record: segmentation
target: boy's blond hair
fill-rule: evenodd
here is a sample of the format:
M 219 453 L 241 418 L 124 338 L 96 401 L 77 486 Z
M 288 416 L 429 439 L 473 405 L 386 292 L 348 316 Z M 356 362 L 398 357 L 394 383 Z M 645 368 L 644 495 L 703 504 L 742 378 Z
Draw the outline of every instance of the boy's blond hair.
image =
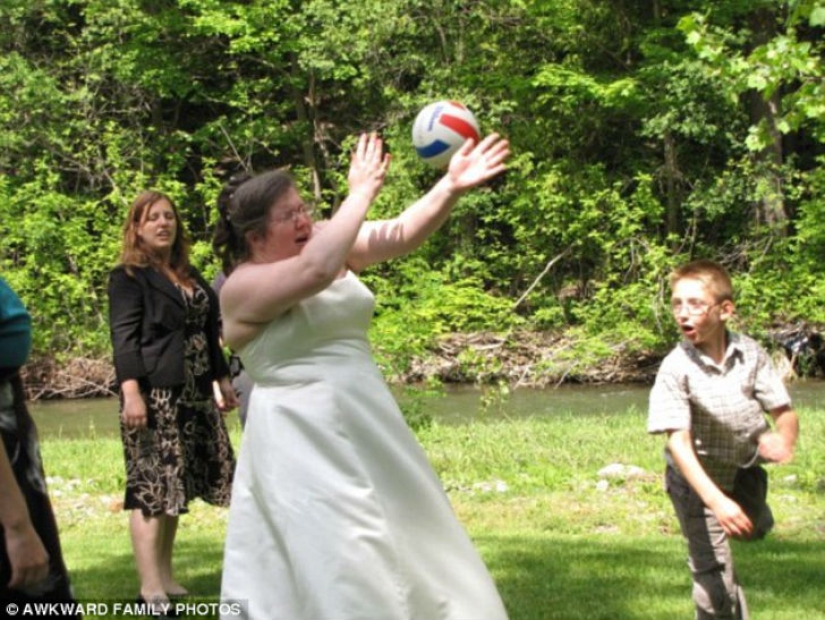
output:
M 698 259 L 676 269 L 670 275 L 670 285 L 672 290 L 678 281 L 685 279 L 695 279 L 701 281 L 718 302 L 733 300 L 733 288 L 731 278 L 728 271 L 719 263 L 705 259 Z

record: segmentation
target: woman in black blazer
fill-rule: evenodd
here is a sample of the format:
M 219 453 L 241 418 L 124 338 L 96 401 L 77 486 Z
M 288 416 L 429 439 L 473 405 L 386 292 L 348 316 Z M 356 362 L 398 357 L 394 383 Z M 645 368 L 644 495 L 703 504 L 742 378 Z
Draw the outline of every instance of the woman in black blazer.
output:
M 151 602 L 159 612 L 171 597 L 185 595 L 187 590 L 173 579 L 172 554 L 179 514 L 187 512 L 188 502 L 197 497 L 215 505 L 228 506 L 235 460 L 222 412 L 238 405 L 230 382 L 228 366 L 219 343 L 219 303 L 211 288 L 188 262 L 188 246 L 178 211 L 169 197 L 154 191 L 142 192 L 131 206 L 124 228 L 121 262 L 110 274 L 108 290 L 110 329 L 117 380 L 121 389 L 121 429 L 127 473 L 124 509 L 131 510 L 130 530 L 140 582 L 139 600 Z M 216 404 L 213 381 L 218 383 L 220 396 Z

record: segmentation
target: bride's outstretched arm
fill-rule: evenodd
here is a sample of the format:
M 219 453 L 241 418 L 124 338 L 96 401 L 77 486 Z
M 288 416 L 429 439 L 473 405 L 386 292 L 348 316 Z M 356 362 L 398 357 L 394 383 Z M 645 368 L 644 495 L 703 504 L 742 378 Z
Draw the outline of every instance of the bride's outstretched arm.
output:
M 505 168 L 504 161 L 510 153 L 508 141 L 493 133 L 476 145 L 470 140 L 452 157 L 447 173 L 423 196 L 395 218 L 388 220 L 369 221 L 364 223 L 352 248 L 347 262 L 352 269 L 359 271 L 372 264 L 404 255 L 416 249 L 447 220 L 453 207 L 463 194 L 503 172 Z

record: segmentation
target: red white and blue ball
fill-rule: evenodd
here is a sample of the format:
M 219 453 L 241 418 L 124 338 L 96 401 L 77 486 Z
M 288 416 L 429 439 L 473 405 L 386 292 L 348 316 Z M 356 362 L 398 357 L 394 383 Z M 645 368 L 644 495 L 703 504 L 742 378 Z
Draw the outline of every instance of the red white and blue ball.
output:
M 460 102 L 444 100 L 432 103 L 423 108 L 417 116 L 412 128 L 412 141 L 418 155 L 427 163 L 437 168 L 447 167 L 452 156 L 468 139 L 472 139 L 477 143 L 479 139 L 479 126 L 473 114 Z

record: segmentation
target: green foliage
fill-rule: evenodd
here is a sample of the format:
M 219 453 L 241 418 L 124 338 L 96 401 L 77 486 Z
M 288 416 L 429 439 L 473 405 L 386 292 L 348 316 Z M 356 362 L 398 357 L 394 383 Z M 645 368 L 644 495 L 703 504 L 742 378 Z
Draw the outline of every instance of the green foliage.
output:
M 413 361 L 426 356 L 427 349 L 441 336 L 453 333 L 481 331 L 503 331 L 518 325 L 521 321 L 512 311 L 509 301 L 484 292 L 480 281 L 473 277 L 451 282 L 443 275 L 430 269 L 422 258 L 411 258 L 398 267 L 406 280 L 395 285 L 397 291 L 394 296 L 376 277 L 366 278 L 368 284 L 376 284 L 379 302 L 376 319 L 371 330 L 371 339 L 378 344 L 377 353 L 379 361 L 390 375 L 402 375 L 408 372 Z M 472 365 L 472 360 L 464 360 L 468 365 Z
M 417 385 L 404 385 L 396 396 L 402 413 L 407 424 L 414 431 L 418 432 L 430 427 L 435 421 L 430 409 L 430 404 L 433 399 L 444 396 L 442 384 L 437 379 L 429 378 Z
M 218 267 L 209 247 L 216 195 L 227 176 L 238 170 L 289 166 L 303 190 L 332 212 L 346 195 L 347 159 L 354 139 L 361 131 L 381 131 L 394 157 L 390 176 L 371 217 L 393 217 L 430 187 L 440 175 L 417 159 L 409 140 L 413 118 L 423 105 L 438 98 L 460 99 L 474 111 L 484 132 L 507 134 L 513 150 L 507 174 L 461 199 L 448 223 L 412 257 L 376 267 L 365 275 L 379 302 L 374 335 L 386 365 L 401 373 L 443 333 L 471 330 L 505 332 L 517 325 L 550 330 L 576 329 L 583 359 L 602 359 L 621 345 L 633 351 L 663 348 L 675 337 L 663 308 L 665 274 L 673 265 L 697 256 L 717 257 L 733 270 L 741 290 L 742 321 L 758 332 L 781 320 L 821 322 L 823 227 L 823 6 L 821 0 L 780 3 L 726 2 L 634 4 L 500 0 L 466 2 L 295 0 L 117 0 L 54 0 L 43 2 L 6 1 L 0 8 L 0 267 L 36 315 L 36 352 L 50 356 L 108 356 L 105 298 L 106 273 L 118 258 L 121 220 L 134 194 L 148 186 L 165 190 L 177 200 L 194 244 L 193 260 L 210 278 Z
M 820 141 L 825 127 L 825 114 L 822 55 L 823 47 L 821 33 L 817 32 L 824 7 L 820 1 L 787 3 L 794 10 L 784 24 L 784 31 L 777 30 L 769 20 L 780 15 L 768 15 L 763 23 L 766 32 L 756 33 L 756 45 L 742 45 L 742 38 L 726 23 L 715 23 L 702 15 L 692 14 L 684 17 L 679 26 L 698 53 L 729 85 L 729 91 L 733 96 L 751 90 L 768 100 L 779 94 L 781 98 L 780 112 L 774 127 L 784 135 L 808 125 Z M 771 140 L 769 123 L 763 119 L 752 127 L 748 140 L 749 147 L 755 151 L 765 148 Z M 753 11 L 759 15 L 759 8 Z

